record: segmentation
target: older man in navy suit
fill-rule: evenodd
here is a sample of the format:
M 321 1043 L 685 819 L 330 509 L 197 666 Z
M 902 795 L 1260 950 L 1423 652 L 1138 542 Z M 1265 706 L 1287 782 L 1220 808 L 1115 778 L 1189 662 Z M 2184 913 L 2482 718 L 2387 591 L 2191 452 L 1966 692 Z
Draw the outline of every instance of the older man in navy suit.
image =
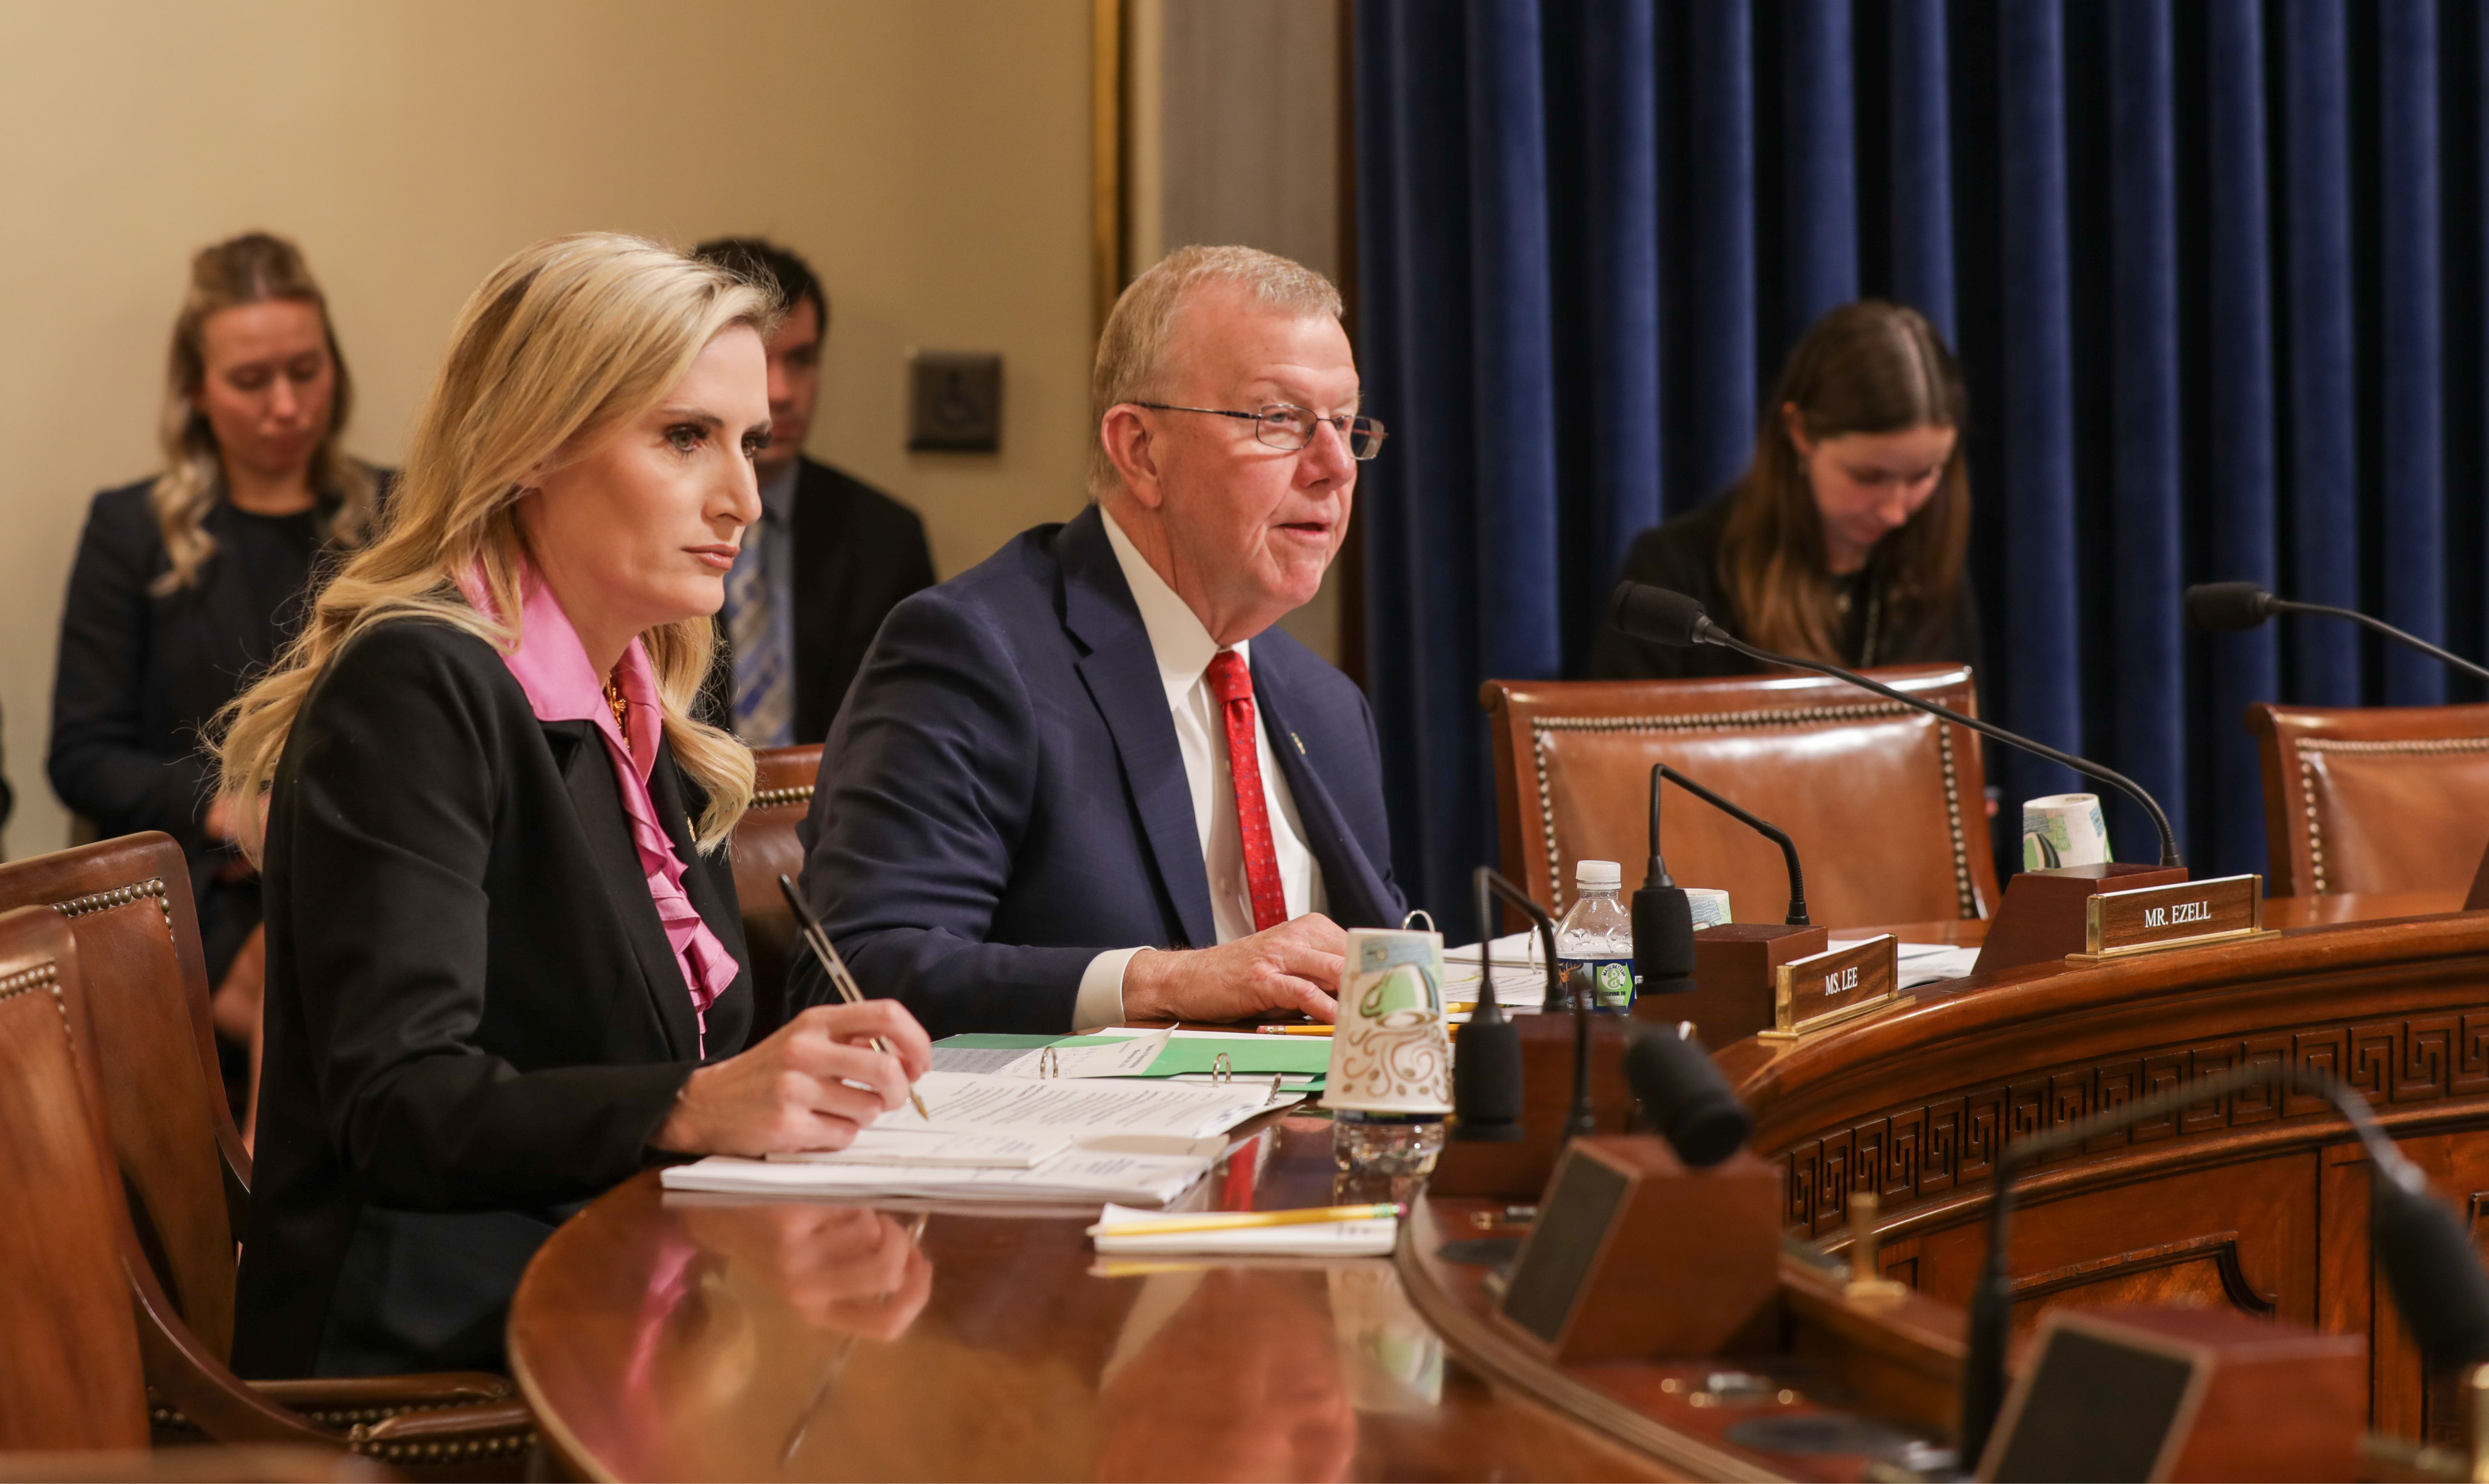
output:
M 1148 1018 L 1234 1019 L 1283 1012 L 1331 1019 L 1348 926 L 1397 926 L 1404 904 L 1390 870 L 1375 729 L 1363 696 L 1348 679 L 1272 625 L 1313 596 L 1344 535 L 1359 461 L 1379 449 L 1383 428 L 1359 414 L 1359 384 L 1332 285 L 1302 266 L 1244 247 L 1179 250 L 1135 279 L 1111 313 L 1095 364 L 1090 506 L 1073 521 L 1027 530 L 980 566 L 901 602 L 885 623 L 832 733 L 804 836 L 806 893 L 868 992 L 900 998 L 938 1036 L 966 1031 L 1059 1032 Z M 796 1003 L 826 987 L 807 958 Z

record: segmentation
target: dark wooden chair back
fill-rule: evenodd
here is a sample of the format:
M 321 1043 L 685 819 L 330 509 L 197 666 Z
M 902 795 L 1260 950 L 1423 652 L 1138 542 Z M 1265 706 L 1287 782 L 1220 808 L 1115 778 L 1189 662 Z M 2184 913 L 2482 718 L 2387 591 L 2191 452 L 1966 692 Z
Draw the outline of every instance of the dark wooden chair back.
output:
M 38 908 L 0 913 L 0 1172 L 16 1209 L 0 1225 L 0 1280 L 8 1295 L 0 1306 L 0 1356 L 6 1356 L 6 1384 L 0 1384 L 0 1450 L 146 1447 L 149 1440 L 148 1405 L 136 1329 L 117 1244 L 107 1238 L 120 1221 L 120 1186 L 93 1116 L 66 996 L 79 974 L 75 938 L 57 914 Z
M 752 1037 L 755 1042 L 779 1027 L 788 1015 L 785 984 L 796 945 L 797 928 L 775 881 L 779 873 L 799 877 L 803 861 L 795 830 L 809 811 L 823 753 L 819 744 L 756 750 L 757 785 L 753 803 L 734 829 L 730 849 L 755 985 L 756 1013 Z
M 196 1444 L 137 1452 L 123 1451 L 49 1452 L 0 1456 L 0 1484 L 343 1484 L 396 1480 L 404 1477 L 378 1461 L 330 1447 L 277 1445 L 233 1447 Z
M 149 832 L 0 866 L 0 909 L 43 905 L 65 920 L 75 936 L 84 972 L 75 994 L 85 996 L 105 1128 L 122 1177 L 133 1229 L 165 1293 L 201 1344 L 221 1360 L 231 1354 L 237 1244 L 241 1237 L 250 1165 L 232 1120 L 216 1062 L 201 944 L 183 850 L 168 835 Z
M 77 1048 L 75 1074 L 45 1107 L 75 1107 L 104 1172 L 107 1200 L 84 1215 L 77 1242 L 111 1265 L 111 1312 L 124 1326 L 135 1319 L 133 1438 L 71 1443 L 0 1440 L 0 1447 L 147 1445 L 152 1387 L 159 1441 L 348 1446 L 424 1474 L 515 1478 L 533 1438 L 531 1415 L 501 1377 L 463 1373 L 243 1384 L 227 1367 L 233 1325 L 236 1233 L 249 1173 L 215 1068 L 203 961 L 183 855 L 166 835 L 127 837 L 0 868 L 0 926 L 31 921 L 71 947 L 44 1012 Z M 7 1056 L 33 1038 L 15 1024 L 0 1024 L 0 1081 L 12 1081 Z M 0 1314 L 0 1349 L 12 1373 L 41 1352 L 16 1349 Z M 23 1264 L 10 1263 L 9 1223 L 0 1222 L 0 1270 L 13 1284 Z M 29 1118 L 0 1092 L 0 1129 L 24 1127 Z M 22 1204 L 47 1217 L 59 1204 L 46 1197 Z M 27 1175 L 21 1192 L 53 1188 Z
M 1647 851 L 1648 773 L 1653 762 L 1666 762 L 1789 833 L 1799 851 L 1813 922 L 1832 928 L 1988 916 L 1999 897 L 1986 813 L 1984 767 L 1976 734 L 1842 682 L 1804 674 L 1719 679 L 1630 682 L 1489 681 L 1480 691 L 1493 734 L 1502 870 L 1535 899 L 1559 912 L 1573 900 L 1573 865 L 1583 858 L 1617 861 L 1631 889 L 1642 881 Z M 1671 872 L 1680 884 L 1728 890 L 1738 922 L 1778 923 L 1787 909 L 1787 871 L 1778 848 L 1738 822 L 1673 785 L 1663 785 L 1663 846 Z M 1969 669 L 1948 664 L 1874 671 L 1885 683 L 1971 715 L 1976 703 Z
M 2265 793 L 2270 861 L 2268 890 L 2276 896 L 2466 888 L 2489 846 L 2489 705 L 2339 708 L 2288 707 L 2257 702 L 2247 710 L 2246 727 L 2258 741 Z

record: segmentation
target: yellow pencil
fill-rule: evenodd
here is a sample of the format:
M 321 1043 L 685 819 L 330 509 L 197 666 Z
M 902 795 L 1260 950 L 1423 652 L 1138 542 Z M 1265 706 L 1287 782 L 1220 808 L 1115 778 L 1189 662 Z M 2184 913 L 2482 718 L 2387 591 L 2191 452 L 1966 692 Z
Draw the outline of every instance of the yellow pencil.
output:
M 1091 1229 L 1093 1234 L 1115 1237 L 1151 1236 L 1377 1219 L 1400 1216 L 1405 1207 L 1394 1203 L 1260 1212 L 1191 1213 Z

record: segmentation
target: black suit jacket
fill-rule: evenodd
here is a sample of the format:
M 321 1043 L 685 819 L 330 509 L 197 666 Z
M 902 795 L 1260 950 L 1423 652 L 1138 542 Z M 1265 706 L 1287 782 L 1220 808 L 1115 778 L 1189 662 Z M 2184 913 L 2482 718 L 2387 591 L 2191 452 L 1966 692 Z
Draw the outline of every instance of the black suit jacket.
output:
M 696 1062 L 696 1021 L 688 990 L 641 872 L 610 757 L 589 722 L 540 722 L 499 653 L 484 641 L 437 621 L 397 619 L 367 632 L 335 657 L 300 712 L 273 784 L 265 870 L 269 957 L 264 1065 L 252 1201 L 240 1282 L 235 1368 L 256 1377 L 499 1367 L 507 1301 L 528 1257 L 567 1210 L 651 1163 L 648 1142 Z M 739 960 L 745 953 L 731 875 L 724 858 L 695 854 L 686 817 L 700 806 L 668 751 L 656 759 L 650 786 L 698 911 Z M 713 1059 L 740 1049 L 752 1017 L 748 971 L 710 1007 L 706 1048 Z
M 1743 622 L 1719 573 L 1718 553 L 1736 493 L 1731 492 L 1639 535 L 1630 548 L 1618 578 L 1675 590 L 1693 598 L 1730 632 L 1745 637 Z M 1591 679 L 1665 679 L 1722 677 L 1757 673 L 1766 668 L 1722 646 L 1697 645 L 1674 648 L 1631 637 L 1603 621 L 1594 637 L 1589 664 Z M 1887 666 L 1928 663 L 1962 663 L 1981 674 L 1981 627 L 1970 580 L 1965 573 L 1951 611 L 1926 615 L 1916 625 L 1891 622 L 1872 657 L 1857 653 L 1856 633 L 1843 664 Z
M 933 566 L 923 520 L 905 504 L 832 467 L 799 455 L 792 522 L 793 585 L 794 742 L 820 743 L 827 734 L 884 618 L 901 600 L 934 584 Z M 718 659 L 703 689 L 701 716 L 731 728 L 732 661 L 730 637 L 720 619 Z
M 230 847 L 209 841 L 202 829 L 216 765 L 202 740 L 202 729 L 251 674 L 267 666 L 299 618 L 299 599 L 273 614 L 257 601 L 246 574 L 217 553 L 190 584 L 169 594 L 152 594 L 148 585 L 169 568 L 169 557 L 148 498 L 152 479 L 100 493 L 93 500 L 68 585 L 59 641 L 47 770 L 54 791 L 71 810 L 93 820 L 102 838 L 158 829 L 182 842 L 197 895 L 212 974 L 216 978 L 257 918 L 256 889 L 247 883 L 217 883 L 216 873 L 236 858 Z M 209 534 L 228 538 L 236 514 L 220 500 L 204 518 Z
M 970 572 L 908 599 L 893 611 L 832 733 L 810 813 L 799 833 L 807 850 L 803 888 L 867 992 L 901 999 L 931 1033 L 1067 1030 L 1084 968 L 1101 950 L 1214 945 L 1217 939 L 1192 800 L 1160 673 L 1140 614 L 1094 505 L 1069 524 L 1035 527 Z M 1405 908 L 1391 870 L 1375 728 L 1361 691 L 1276 627 L 1250 642 L 1256 703 L 1324 878 L 1330 915 L 1344 926 L 1397 927 Z M 793 969 L 793 1004 L 824 999 L 826 983 L 808 955 Z

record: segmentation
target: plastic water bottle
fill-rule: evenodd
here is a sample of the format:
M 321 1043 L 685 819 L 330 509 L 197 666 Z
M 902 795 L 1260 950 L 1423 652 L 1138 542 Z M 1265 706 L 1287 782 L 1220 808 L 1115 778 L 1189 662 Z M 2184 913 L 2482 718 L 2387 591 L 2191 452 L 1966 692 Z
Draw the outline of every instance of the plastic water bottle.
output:
M 1577 863 L 1575 878 L 1578 899 L 1559 926 L 1557 941 L 1560 977 L 1569 987 L 1577 972 L 1586 973 L 1592 987 L 1591 1006 L 1600 1011 L 1623 1012 L 1630 1009 L 1635 996 L 1631 916 L 1620 900 L 1621 873 L 1618 863 L 1585 859 Z

